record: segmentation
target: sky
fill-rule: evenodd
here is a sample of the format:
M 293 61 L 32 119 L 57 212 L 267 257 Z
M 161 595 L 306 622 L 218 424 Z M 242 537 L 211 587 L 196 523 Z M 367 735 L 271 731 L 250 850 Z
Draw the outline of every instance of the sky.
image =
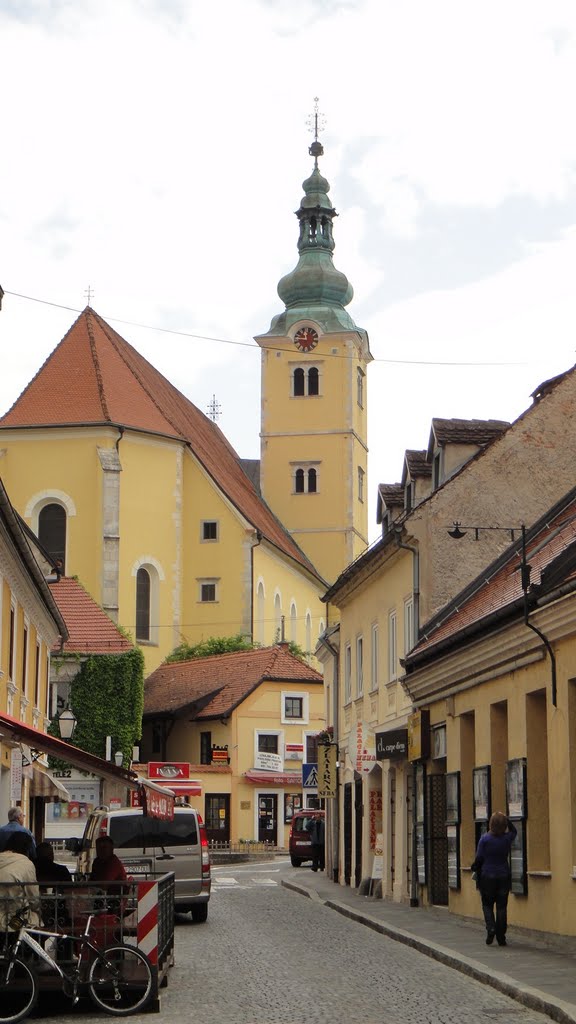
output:
M 318 96 L 325 154 L 319 162 L 336 209 L 334 262 L 355 287 L 349 313 L 368 332 L 373 360 L 368 370 L 370 534 L 375 536 L 377 484 L 400 481 L 405 449 L 427 447 L 432 417 L 515 419 L 529 404 L 536 385 L 576 363 L 576 4 L 569 0 L 302 0 L 0 0 L 0 92 L 2 96 L 0 186 L 0 283 L 6 292 L 0 317 L 0 413 L 9 408 L 89 300 L 91 305 L 205 413 L 214 395 L 221 411 L 219 424 L 242 458 L 259 457 L 260 351 L 253 340 L 282 308 L 276 284 L 297 263 L 297 210 L 312 163 L 308 122 Z

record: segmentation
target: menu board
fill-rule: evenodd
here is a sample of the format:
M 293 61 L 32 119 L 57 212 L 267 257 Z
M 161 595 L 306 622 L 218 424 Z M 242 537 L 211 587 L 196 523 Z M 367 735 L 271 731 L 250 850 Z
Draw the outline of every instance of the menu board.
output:
M 459 845 L 459 828 L 457 824 L 447 825 L 447 848 L 448 870 L 448 884 L 450 889 L 460 889 L 460 868 Z

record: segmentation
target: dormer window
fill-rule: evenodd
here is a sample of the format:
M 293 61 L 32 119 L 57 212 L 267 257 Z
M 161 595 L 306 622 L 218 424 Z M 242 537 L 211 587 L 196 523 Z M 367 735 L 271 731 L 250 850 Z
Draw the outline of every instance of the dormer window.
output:
M 442 479 L 441 474 L 441 451 L 437 451 L 434 455 L 433 460 L 432 471 L 433 489 L 436 490 L 440 485 Z

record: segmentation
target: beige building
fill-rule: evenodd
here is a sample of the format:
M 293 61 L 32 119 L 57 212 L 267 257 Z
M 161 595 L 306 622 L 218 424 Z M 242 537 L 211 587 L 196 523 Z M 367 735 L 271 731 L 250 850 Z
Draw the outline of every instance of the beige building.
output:
M 482 919 L 479 895 L 472 881 L 470 868 L 478 841 L 493 811 L 504 810 L 519 830 L 511 854 L 512 890 L 507 914 L 511 926 L 572 936 L 576 933 L 574 878 L 576 855 L 576 581 L 576 493 L 574 489 L 476 578 L 426 625 L 421 639 L 406 660 L 405 688 L 415 706 L 420 735 L 411 746 L 418 796 L 415 815 L 418 897 L 425 903 L 447 903 L 452 912 Z M 468 531 L 453 543 L 460 549 L 474 543 L 472 533 Z
M 325 724 L 323 677 L 299 658 L 290 653 L 287 642 L 272 647 L 231 653 L 166 664 L 158 668 L 146 681 L 142 758 L 150 764 L 185 766 L 185 779 L 191 780 L 181 791 L 203 815 L 209 839 L 217 844 L 245 840 L 267 842 L 287 849 L 291 817 L 298 807 L 317 804 L 317 736 Z M 178 775 L 167 774 L 165 781 L 180 793 Z
M 338 608 L 340 626 L 317 651 L 325 665 L 329 712 L 340 751 L 341 798 L 327 825 L 339 836 L 338 856 L 328 870 L 343 884 L 367 887 L 370 882 L 377 836 L 383 837 L 382 894 L 402 902 L 418 898 L 413 861 L 412 822 L 414 770 L 407 757 L 407 730 L 413 702 L 403 686 L 403 661 L 419 637 L 423 623 L 472 580 L 510 541 L 510 532 L 497 530 L 475 531 L 474 526 L 517 526 L 534 523 L 552 502 L 568 490 L 573 481 L 572 450 L 576 429 L 576 374 L 572 370 L 535 390 L 531 407 L 511 425 L 492 421 L 433 420 L 428 449 L 407 452 L 401 482 L 380 486 L 378 512 L 383 536 L 341 574 L 324 599 Z M 448 535 L 458 521 L 474 539 L 463 548 Z M 367 756 L 357 759 L 358 740 Z M 446 756 L 439 748 L 438 760 Z
M 46 730 L 50 718 L 49 692 L 50 650 L 55 642 L 67 640 L 68 632 L 64 620 L 52 596 L 42 571 L 33 554 L 25 526 L 13 508 L 3 485 L 0 480 L 0 713 L 42 732 Z M 45 755 L 33 760 L 30 749 L 13 740 L 7 733 L 0 736 L 0 819 L 6 824 L 8 808 L 14 804 L 21 804 L 26 818 L 25 824 L 38 835 L 42 835 L 45 799 L 59 794 L 58 788 L 47 775 L 47 761 Z

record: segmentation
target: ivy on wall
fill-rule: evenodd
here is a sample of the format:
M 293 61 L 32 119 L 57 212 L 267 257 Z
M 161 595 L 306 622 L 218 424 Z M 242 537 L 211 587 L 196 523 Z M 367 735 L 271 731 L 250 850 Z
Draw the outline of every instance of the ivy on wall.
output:
M 166 663 L 171 663 L 239 651 L 255 650 L 261 648 L 261 644 L 251 641 L 250 638 L 241 634 L 228 637 L 210 637 L 194 645 L 190 645 L 184 641 L 170 653 L 166 659 Z M 288 642 L 288 650 L 295 656 L 304 661 L 308 655 L 294 642 Z
M 125 766 L 130 765 L 134 745 L 138 744 L 141 736 L 144 695 L 144 657 L 139 647 L 121 654 L 91 655 L 82 661 L 79 671 L 72 681 L 70 688 L 70 706 L 77 720 L 73 741 L 74 746 L 103 758 L 106 752 L 106 736 L 112 736 L 112 754 L 122 750 Z M 51 735 L 59 736 L 58 720 L 54 718 L 48 730 Z M 57 759 L 50 759 L 50 767 L 57 769 L 63 766 Z

